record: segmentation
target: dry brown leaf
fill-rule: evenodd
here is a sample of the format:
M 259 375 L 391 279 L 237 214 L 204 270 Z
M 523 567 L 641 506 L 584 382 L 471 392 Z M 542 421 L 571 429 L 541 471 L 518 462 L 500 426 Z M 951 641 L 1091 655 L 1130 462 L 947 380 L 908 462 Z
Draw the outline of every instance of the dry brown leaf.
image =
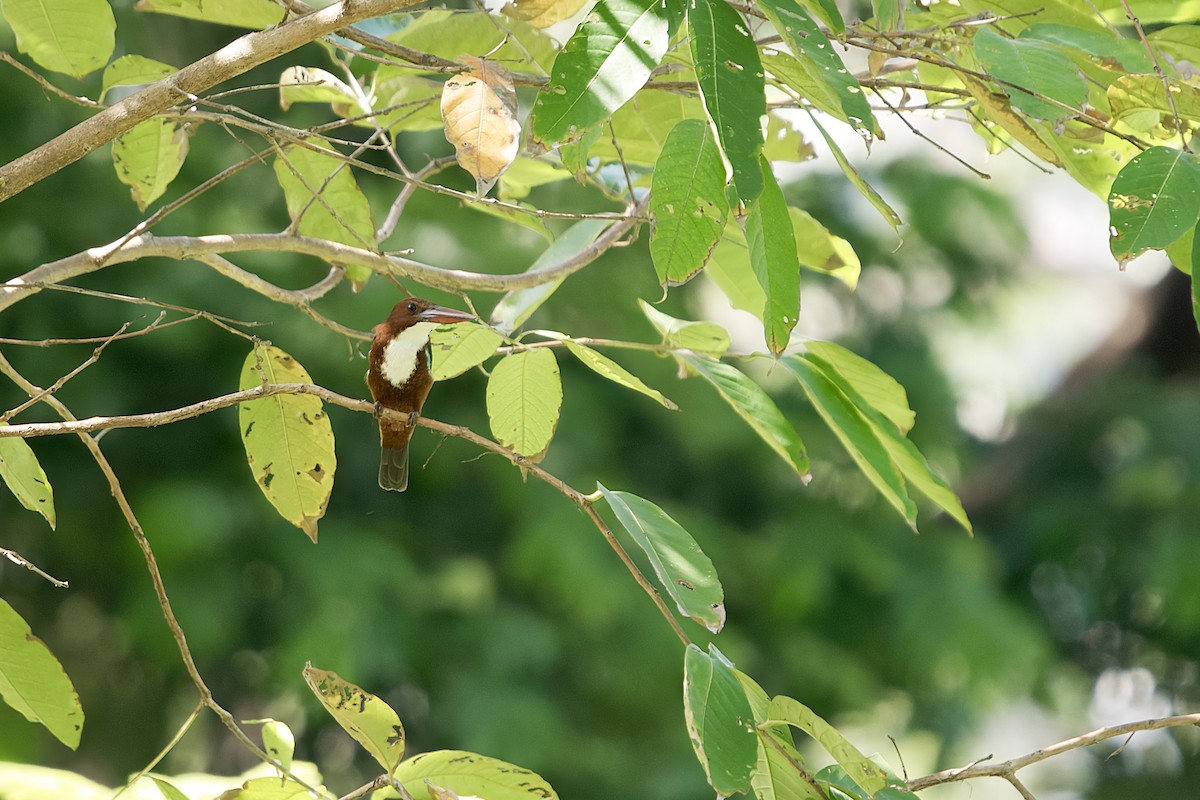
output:
M 585 4 L 588 0 L 515 0 L 503 8 L 503 14 L 524 21 L 537 28 L 545 28 L 575 15 Z
M 443 86 L 441 109 L 446 139 L 455 146 L 458 163 L 476 179 L 478 194 L 484 195 L 514 160 L 519 150 L 521 130 L 517 117 L 517 99 L 511 76 L 502 66 L 476 58 L 463 56 L 457 60 L 471 68 L 450 78 Z

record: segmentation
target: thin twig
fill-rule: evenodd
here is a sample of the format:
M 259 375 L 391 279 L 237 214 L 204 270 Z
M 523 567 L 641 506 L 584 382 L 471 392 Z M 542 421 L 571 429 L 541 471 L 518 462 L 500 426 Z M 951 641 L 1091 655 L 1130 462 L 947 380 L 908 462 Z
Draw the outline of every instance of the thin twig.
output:
M 88 97 L 72 95 L 52 84 L 44 77 L 23 64 L 6 51 L 0 51 L 0 60 L 9 64 L 39 84 L 43 89 L 72 103 L 87 108 L 104 108 L 103 104 L 92 100 Z
M 941 151 L 982 179 L 991 179 L 990 175 L 978 169 L 950 150 L 932 139 L 918 129 L 885 98 L 882 92 L 876 92 L 876 96 L 914 135 L 930 144 L 936 149 Z
M 0 556 L 2 556 L 14 564 L 25 568 L 33 572 L 50 583 L 56 588 L 69 588 L 69 582 L 55 578 L 27 559 L 15 551 L 4 547 L 0 547 Z

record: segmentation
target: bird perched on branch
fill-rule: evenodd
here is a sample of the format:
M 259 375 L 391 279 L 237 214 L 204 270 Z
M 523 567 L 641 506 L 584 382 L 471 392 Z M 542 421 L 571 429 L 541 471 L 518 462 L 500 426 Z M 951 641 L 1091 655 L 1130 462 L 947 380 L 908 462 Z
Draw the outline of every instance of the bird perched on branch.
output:
M 385 490 L 404 491 L 408 484 L 408 445 L 419 414 L 434 381 L 429 369 L 429 334 L 439 325 L 473 320 L 473 316 L 465 312 L 438 306 L 426 300 L 409 297 L 396 304 L 386 320 L 373 328 L 374 338 L 370 349 L 367 382 L 377 409 L 386 408 L 408 414 L 404 419 L 379 417 L 381 456 L 378 485 Z

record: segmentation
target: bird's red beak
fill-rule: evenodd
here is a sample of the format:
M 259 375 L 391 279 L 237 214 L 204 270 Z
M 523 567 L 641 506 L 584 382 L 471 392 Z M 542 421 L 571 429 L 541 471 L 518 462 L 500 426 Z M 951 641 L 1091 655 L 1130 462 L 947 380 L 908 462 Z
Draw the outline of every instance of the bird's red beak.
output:
M 448 324 L 474 320 L 475 318 L 471 313 L 439 306 L 434 306 L 418 313 L 422 320 L 442 324 Z

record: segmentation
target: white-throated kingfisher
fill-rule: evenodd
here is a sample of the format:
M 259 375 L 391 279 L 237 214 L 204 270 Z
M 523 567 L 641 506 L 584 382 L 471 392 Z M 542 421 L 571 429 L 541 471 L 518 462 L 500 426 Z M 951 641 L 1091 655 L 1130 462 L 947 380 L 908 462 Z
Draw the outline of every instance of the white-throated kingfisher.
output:
M 408 448 L 418 415 L 432 387 L 433 379 L 429 369 L 429 341 L 431 332 L 440 325 L 473 320 L 473 316 L 465 312 L 438 306 L 426 300 L 409 297 L 396 304 L 386 320 L 373 328 L 374 337 L 369 354 L 367 382 L 376 406 L 401 412 L 407 415 L 404 419 L 379 418 L 381 445 L 381 456 L 378 480 L 380 487 L 387 490 L 404 491 L 408 484 Z

